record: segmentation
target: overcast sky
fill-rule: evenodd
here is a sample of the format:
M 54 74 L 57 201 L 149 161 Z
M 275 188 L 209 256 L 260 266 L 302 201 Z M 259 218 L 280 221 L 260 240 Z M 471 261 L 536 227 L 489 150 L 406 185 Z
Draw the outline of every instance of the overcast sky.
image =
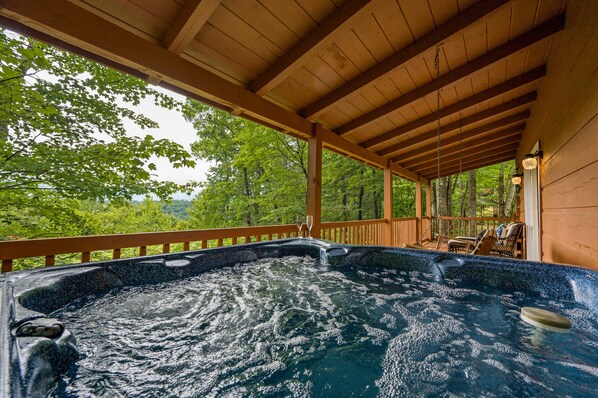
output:
M 142 114 L 157 122 L 161 126 L 157 129 L 148 129 L 142 130 L 129 120 L 124 121 L 127 132 L 131 135 L 144 136 L 148 134 L 157 139 L 167 138 L 180 144 L 189 152 L 191 143 L 197 140 L 197 135 L 192 125 L 184 119 L 181 113 L 177 111 L 165 109 L 158 106 L 154 105 L 153 98 L 146 98 L 138 107 L 126 106 L 133 110 Z M 184 183 L 190 181 L 205 181 L 207 172 L 210 166 L 209 163 L 196 160 L 197 164 L 194 169 L 187 168 L 173 169 L 167 159 L 160 158 L 152 159 L 157 167 L 156 173 L 159 180 L 166 181 L 172 181 L 178 183 Z M 159 91 L 167 94 L 179 100 L 184 100 L 185 97 L 162 88 L 154 87 Z M 181 193 L 175 195 L 173 199 L 191 199 L 188 196 Z

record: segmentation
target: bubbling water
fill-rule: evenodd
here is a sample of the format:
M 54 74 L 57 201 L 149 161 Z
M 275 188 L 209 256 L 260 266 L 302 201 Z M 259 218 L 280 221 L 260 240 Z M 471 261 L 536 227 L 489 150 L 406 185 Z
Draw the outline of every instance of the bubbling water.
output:
M 150 286 L 124 288 L 76 301 L 53 315 L 61 318 L 77 338 L 82 357 L 53 391 L 53 397 L 82 396 L 172 397 L 261 396 L 539 396 L 562 395 L 586 397 L 594 395 L 598 384 L 598 318 L 580 304 L 552 302 L 546 297 L 477 286 L 449 280 L 439 283 L 435 275 L 384 268 L 333 268 L 324 266 L 309 257 L 285 257 L 219 269 L 193 278 Z M 574 330 L 566 335 L 546 335 L 541 346 L 532 344 L 533 328 L 518 320 L 521 305 L 549 305 L 573 320 Z

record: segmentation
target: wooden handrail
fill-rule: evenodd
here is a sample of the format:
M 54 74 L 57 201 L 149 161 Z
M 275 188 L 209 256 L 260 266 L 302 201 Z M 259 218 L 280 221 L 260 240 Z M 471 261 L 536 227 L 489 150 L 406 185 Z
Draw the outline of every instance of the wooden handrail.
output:
M 446 216 L 433 216 L 432 219 L 445 220 L 449 221 L 451 220 L 474 221 L 513 221 L 516 219 L 513 217 L 466 217 Z
M 158 232 L 109 235 L 88 236 L 57 238 L 0 241 L 0 259 L 13 259 L 71 253 L 78 253 L 95 251 L 147 246 L 220 239 L 239 237 L 297 232 L 296 225 L 281 225 L 279 226 L 262 226 L 235 228 Z
M 329 228 L 336 228 L 352 226 L 366 225 L 381 224 L 386 221 L 383 219 L 372 219 L 368 220 L 355 220 L 351 221 L 331 222 L 323 222 L 320 224 L 322 229 Z
M 244 242 L 268 240 L 285 237 L 297 236 L 297 228 L 295 224 L 289 225 L 257 226 L 247 227 L 180 231 L 156 232 L 56 238 L 14 240 L 0 241 L 0 258 L 2 262 L 2 272 L 12 271 L 13 260 L 36 257 L 45 257 L 44 266 L 53 266 L 56 260 L 55 256 L 65 254 L 80 254 L 81 262 L 89 262 L 91 258 L 91 253 L 97 251 L 112 251 L 112 259 L 120 258 L 124 248 L 138 248 L 140 258 L 148 254 L 148 246 L 161 246 L 163 254 L 171 252 L 173 244 L 182 244 L 183 250 L 189 250 L 191 242 L 200 242 L 202 250 L 208 247 L 208 241 L 215 241 L 218 247 L 228 244 L 235 244 Z M 386 223 L 384 219 L 350 221 L 321 223 L 320 230 L 326 234 L 322 238 L 342 243 L 373 245 L 382 245 L 382 225 Z M 403 222 L 414 222 L 417 218 L 396 218 L 391 220 L 395 228 L 400 228 Z

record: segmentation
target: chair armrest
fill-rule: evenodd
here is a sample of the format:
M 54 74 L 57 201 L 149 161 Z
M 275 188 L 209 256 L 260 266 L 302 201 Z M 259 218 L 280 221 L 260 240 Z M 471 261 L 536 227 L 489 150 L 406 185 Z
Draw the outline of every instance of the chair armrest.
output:
M 461 244 L 464 244 L 468 246 L 475 246 L 475 241 L 463 240 L 462 239 L 450 238 L 450 241 Z
M 462 240 L 471 241 L 475 242 L 476 238 L 474 237 L 462 236 L 458 236 L 455 238 L 452 239 Z

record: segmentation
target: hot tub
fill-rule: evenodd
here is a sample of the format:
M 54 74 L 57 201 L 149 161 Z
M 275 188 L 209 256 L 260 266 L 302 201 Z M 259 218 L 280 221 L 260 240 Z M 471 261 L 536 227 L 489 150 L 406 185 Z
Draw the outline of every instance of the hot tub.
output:
M 316 240 L 295 239 L 157 256 L 10 273 L 2 276 L 0 396 L 5 397 L 50 396 L 320 396 L 596 396 L 598 389 L 598 274 L 587 270 L 565 266 L 494 258 L 370 246 L 343 246 Z M 569 333 L 555 333 L 522 322 L 518 313 L 525 305 L 558 312 L 573 321 Z

